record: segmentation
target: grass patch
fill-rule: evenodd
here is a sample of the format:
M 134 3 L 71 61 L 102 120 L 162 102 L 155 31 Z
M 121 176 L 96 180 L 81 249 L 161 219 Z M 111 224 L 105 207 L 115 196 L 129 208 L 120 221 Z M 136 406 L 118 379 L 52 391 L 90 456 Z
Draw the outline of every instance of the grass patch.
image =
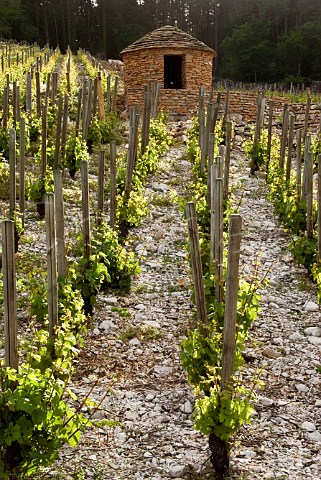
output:
M 152 202 L 154 206 L 164 207 L 173 205 L 173 199 L 172 199 L 170 194 L 154 194 L 153 197 Z
M 111 311 L 114 312 L 118 313 L 118 315 L 122 318 L 127 318 L 131 317 L 131 313 L 129 312 L 127 308 L 123 307 L 115 307 L 115 306 L 111 308 Z
M 129 326 L 119 337 L 122 341 L 131 339 L 136 338 L 143 342 L 159 339 L 162 335 L 159 329 L 155 327 L 148 325 L 141 325 L 137 326 Z

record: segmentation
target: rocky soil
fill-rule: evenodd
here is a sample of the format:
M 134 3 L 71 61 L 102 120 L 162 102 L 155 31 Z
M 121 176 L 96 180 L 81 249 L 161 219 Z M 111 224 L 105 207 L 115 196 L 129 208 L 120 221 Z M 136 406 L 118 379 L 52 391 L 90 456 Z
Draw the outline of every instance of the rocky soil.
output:
M 77 448 L 63 448 L 58 463 L 41 478 L 89 478 L 115 480 L 213 479 L 206 438 L 194 431 L 191 416 L 193 408 L 193 392 L 180 365 L 179 347 L 186 330 L 192 323 L 193 306 L 190 299 L 190 270 L 183 244 L 187 235 L 186 224 L 173 197 L 185 194 L 191 173 L 183 144 L 177 142 L 163 159 L 158 174 L 151 178 L 146 190 L 151 206 L 150 218 L 130 235 L 140 259 L 142 273 L 133 282 L 132 292 L 126 296 L 111 291 L 100 295 L 93 319 L 93 324 L 78 362 L 71 388 L 82 398 L 86 393 L 100 405 L 93 418 L 101 421 L 98 428 L 88 429 Z M 239 480 L 298 479 L 314 480 L 321 477 L 321 374 L 316 371 L 320 364 L 321 330 L 316 293 L 304 270 L 295 264 L 288 250 L 289 238 L 273 215 L 273 208 L 267 198 L 267 189 L 262 178 L 249 176 L 248 162 L 239 145 L 245 127 L 240 127 L 231 162 L 231 184 L 243 219 L 242 274 L 250 276 L 258 268 L 260 278 L 269 278 L 269 284 L 261 289 L 261 312 L 251 331 L 246 353 L 250 359 L 243 374 L 247 382 L 260 371 L 264 387 L 259 392 L 252 423 L 240 431 L 232 451 L 230 478 Z M 116 422 L 112 428 L 108 421 Z

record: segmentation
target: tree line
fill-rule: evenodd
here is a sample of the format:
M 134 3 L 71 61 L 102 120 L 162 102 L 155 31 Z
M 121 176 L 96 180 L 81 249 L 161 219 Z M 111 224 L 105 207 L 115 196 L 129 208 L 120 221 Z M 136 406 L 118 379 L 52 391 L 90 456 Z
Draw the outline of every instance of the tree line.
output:
M 218 52 L 214 73 L 218 77 L 241 81 L 263 81 L 271 82 L 282 81 L 307 84 L 321 79 L 321 0 L 315 0 L 55 0 L 0 0 L 0 37 L 44 45 L 57 46 L 64 52 L 68 46 L 75 52 L 80 47 L 88 50 L 94 55 L 104 58 L 118 58 L 121 50 L 143 35 L 161 26 L 169 24 L 175 25 L 203 41 Z

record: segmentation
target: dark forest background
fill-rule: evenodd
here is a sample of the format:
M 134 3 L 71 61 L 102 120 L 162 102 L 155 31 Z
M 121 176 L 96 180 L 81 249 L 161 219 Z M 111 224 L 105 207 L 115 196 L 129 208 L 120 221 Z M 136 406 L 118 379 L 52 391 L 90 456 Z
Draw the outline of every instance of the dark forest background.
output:
M 321 0 L 120 0 L 0 0 L 0 38 L 12 38 L 19 42 L 25 40 L 29 43 L 37 43 L 41 46 L 48 44 L 52 47 L 59 46 L 63 53 L 69 45 L 75 53 L 79 47 L 89 50 L 92 54 L 100 57 L 117 59 L 121 50 L 146 33 L 154 29 L 167 24 L 175 25 L 203 41 L 218 52 L 215 73 L 216 77 L 249 82 L 258 81 L 272 82 L 281 81 L 300 83 L 307 83 L 321 80 Z

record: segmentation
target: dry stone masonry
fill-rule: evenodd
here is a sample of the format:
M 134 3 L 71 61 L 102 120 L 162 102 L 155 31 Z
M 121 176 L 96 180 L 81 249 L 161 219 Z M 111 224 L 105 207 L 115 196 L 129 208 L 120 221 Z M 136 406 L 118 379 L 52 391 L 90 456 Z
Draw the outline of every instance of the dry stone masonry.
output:
M 198 100 L 199 87 L 203 85 L 208 92 L 212 83 L 212 61 L 216 54 L 210 47 L 175 27 L 165 26 L 150 33 L 138 40 L 120 53 L 124 63 L 124 78 L 126 99 L 128 108 L 136 104 L 142 107 L 144 98 L 144 85 L 150 81 L 159 82 L 161 87 L 160 98 L 160 108 L 175 115 L 187 115 L 196 108 Z

